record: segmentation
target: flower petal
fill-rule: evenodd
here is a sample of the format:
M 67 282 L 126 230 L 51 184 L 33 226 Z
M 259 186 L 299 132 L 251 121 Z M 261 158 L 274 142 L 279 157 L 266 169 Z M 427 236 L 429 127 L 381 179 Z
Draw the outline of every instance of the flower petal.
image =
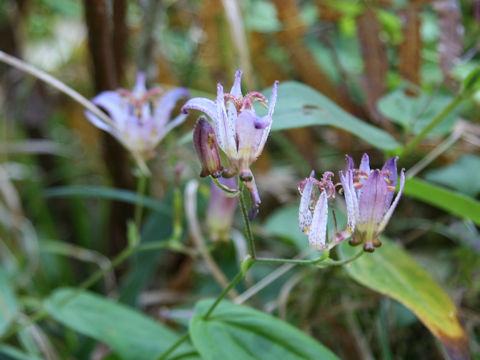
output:
M 326 192 L 322 191 L 318 200 L 315 207 L 312 220 L 312 224 L 308 233 L 308 236 L 310 245 L 318 249 L 325 249 L 326 247 L 327 224 L 328 218 L 328 201 Z
M 114 91 L 104 91 L 92 99 L 93 103 L 107 112 L 119 129 L 123 127 L 124 123 L 126 122 L 129 115 L 128 103 L 121 95 Z
M 370 174 L 370 171 L 369 158 L 368 154 L 364 153 L 362 157 L 359 169 L 360 170 L 364 172 L 368 175 Z
M 200 111 L 204 113 L 214 121 L 217 116 L 217 107 L 214 101 L 207 98 L 196 97 L 188 100 L 183 106 L 181 110 L 184 114 L 188 114 L 188 110 L 196 110 Z
M 400 181 L 399 190 L 395 199 L 390 207 L 383 217 L 380 224 L 378 231 L 378 233 L 380 233 L 384 230 L 390 219 L 402 195 L 405 183 L 405 175 L 404 173 L 405 169 L 402 169 L 400 175 Z
M 394 188 L 396 187 L 398 174 L 397 173 L 397 164 L 398 157 L 394 157 L 387 160 L 382 169 L 382 172 L 384 172 L 384 177 L 389 181 L 388 186 L 392 186 Z M 385 211 L 387 211 L 387 209 L 390 205 L 392 201 L 394 195 L 394 191 L 388 191 L 387 194 L 386 208 Z
M 164 132 L 162 130 L 165 126 L 170 118 L 172 110 L 173 110 L 177 101 L 182 98 L 188 98 L 189 94 L 188 90 L 184 88 L 176 88 L 166 92 L 161 98 L 154 102 L 154 106 L 153 119 L 155 126 L 160 132 Z
M 272 88 L 272 93 L 269 102 L 269 107 L 268 114 L 262 118 L 263 132 L 261 137 L 258 142 L 256 146 L 255 156 L 258 157 L 262 152 L 270 131 L 273 120 L 272 118 L 277 99 L 277 93 L 278 81 L 275 81 Z M 256 124 L 257 128 L 262 128 L 257 126 L 260 124 Z
M 230 94 L 236 97 L 242 97 L 241 86 L 242 70 L 237 70 L 235 74 L 235 78 L 234 83 L 231 89 Z
M 133 93 L 137 99 L 143 96 L 146 92 L 147 91 L 146 86 L 146 76 L 145 72 L 138 72 L 136 78 L 136 82 L 133 89 Z
M 347 163 L 347 170 L 353 170 L 354 168 L 354 163 L 353 158 L 348 155 L 346 155 Z
M 255 122 L 257 118 L 256 114 L 250 110 L 244 110 L 239 115 L 236 122 L 236 131 L 238 143 L 238 157 L 240 170 L 247 169 L 256 158 L 257 145 L 262 137 L 265 130 L 259 130 L 255 128 Z
M 359 199 L 359 222 L 363 224 L 368 223 L 374 224 L 376 226 L 380 223 L 385 213 L 385 207 L 387 192 L 387 186 L 382 174 L 381 174 L 380 170 L 374 170 L 369 176 L 365 183 Z
M 359 216 L 358 201 L 353 182 L 353 170 L 347 170 L 345 176 L 341 170 L 339 173 L 339 175 L 343 189 L 347 208 L 347 231 L 351 234 L 355 229 L 356 224 L 358 216 Z
M 301 197 L 299 209 L 299 225 L 302 232 L 308 233 L 310 227 L 312 222 L 312 213 L 310 209 L 310 204 L 312 197 L 313 188 L 313 184 L 311 181 L 307 181 L 301 194 Z

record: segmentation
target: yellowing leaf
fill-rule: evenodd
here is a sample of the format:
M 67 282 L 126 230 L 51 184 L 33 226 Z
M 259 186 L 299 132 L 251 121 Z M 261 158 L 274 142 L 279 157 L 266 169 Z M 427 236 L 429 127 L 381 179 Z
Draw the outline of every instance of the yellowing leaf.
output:
M 451 358 L 456 359 L 469 359 L 466 333 L 459 322 L 456 308 L 452 301 L 447 294 L 423 268 L 401 247 L 385 239 L 382 246 L 372 254 L 366 254 L 346 267 L 348 274 L 354 279 L 363 285 L 371 289 L 397 300 L 414 312 L 424 324 L 444 345 Z M 341 258 L 347 258 L 353 256 L 357 249 L 350 246 L 346 242 L 339 246 Z

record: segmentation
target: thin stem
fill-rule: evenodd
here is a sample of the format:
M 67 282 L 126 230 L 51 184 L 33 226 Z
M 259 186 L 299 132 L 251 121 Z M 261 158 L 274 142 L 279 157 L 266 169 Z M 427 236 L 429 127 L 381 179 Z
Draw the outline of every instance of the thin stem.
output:
M 254 259 L 256 258 L 255 243 L 255 242 L 248 217 L 248 213 L 246 205 L 245 198 L 243 190 L 244 189 L 243 182 L 242 182 L 240 187 L 239 190 L 239 195 L 240 205 L 246 232 L 247 238 L 247 243 L 250 256 Z
M 210 307 L 204 316 L 204 320 L 208 320 L 208 319 L 214 310 L 217 306 L 229 292 L 243 277 L 243 271 L 240 271 L 233 279 L 230 283 L 217 298 L 216 300 Z
M 311 265 L 315 264 L 324 260 L 323 255 L 322 257 L 311 260 L 305 259 L 294 259 L 272 258 L 255 258 L 254 260 L 255 262 L 266 263 L 273 263 L 288 264 L 307 265 Z
M 458 104 L 464 100 L 464 96 L 461 94 L 459 94 L 429 123 L 426 127 L 409 142 L 400 155 L 403 157 L 409 154 L 427 134 L 447 116 L 451 113 Z
M 215 184 L 218 187 L 223 191 L 229 194 L 230 194 L 231 197 L 234 197 L 238 195 L 239 194 L 239 190 L 235 189 L 232 189 L 219 182 L 219 181 L 217 178 L 211 177 L 212 180 Z
M 347 264 L 355 260 L 360 257 L 364 253 L 363 248 L 362 250 L 350 258 L 342 260 L 336 260 L 326 259 L 324 254 L 318 258 L 310 260 L 306 259 L 293 259 L 271 258 L 258 258 L 254 259 L 255 262 L 268 263 L 274 263 L 304 265 L 330 266 L 338 266 Z
M 143 200 L 145 193 L 146 188 L 147 178 L 141 169 L 140 168 L 140 172 L 137 185 L 137 200 L 135 208 L 134 218 L 136 227 L 138 231 L 139 231 L 141 224 L 142 215 L 143 209 Z
M 166 359 L 168 355 L 169 355 L 175 350 L 184 342 L 189 339 L 189 332 L 187 332 L 181 337 L 172 345 L 158 358 L 158 360 L 162 360 Z
M 351 257 L 343 260 L 328 260 L 324 262 L 317 263 L 316 265 L 336 266 L 339 266 L 348 264 L 354 261 L 363 255 L 365 252 L 362 248 L 358 253 Z
M 116 128 L 116 127 L 112 119 L 86 98 L 82 95 L 59 80 L 45 72 L 40 70 L 29 64 L 13 56 L 9 55 L 2 51 L 0 51 L 0 61 L 8 64 L 45 82 L 67 95 L 98 117 L 103 121 L 113 127 Z

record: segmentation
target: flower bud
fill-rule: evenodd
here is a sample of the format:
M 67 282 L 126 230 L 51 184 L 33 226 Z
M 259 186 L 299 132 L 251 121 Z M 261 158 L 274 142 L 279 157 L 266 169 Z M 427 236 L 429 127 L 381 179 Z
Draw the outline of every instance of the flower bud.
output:
M 230 197 L 216 185 L 212 182 L 210 189 L 210 194 L 207 212 L 206 222 L 209 229 L 210 236 L 213 241 L 226 241 L 230 238 L 229 233 L 233 222 L 233 218 L 237 203 L 237 197 Z M 232 189 L 237 189 L 238 186 L 235 178 L 228 178 L 220 177 L 218 180 L 221 184 Z
M 219 154 L 216 136 L 213 128 L 203 115 L 198 120 L 194 128 L 193 141 L 197 154 L 202 164 L 202 171 L 200 175 L 202 177 L 210 175 L 216 178 L 220 177 L 222 173 L 222 169 L 221 160 Z

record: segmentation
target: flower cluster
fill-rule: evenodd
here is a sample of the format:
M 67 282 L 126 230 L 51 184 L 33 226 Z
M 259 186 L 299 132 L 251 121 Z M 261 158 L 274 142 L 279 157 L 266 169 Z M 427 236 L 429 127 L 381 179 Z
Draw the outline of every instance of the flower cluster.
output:
M 398 175 L 396 162 L 398 158 L 390 158 L 381 169 L 371 170 L 368 155 L 364 154 L 359 168 L 355 168 L 353 159 L 347 155 L 347 170 L 338 172 L 347 208 L 347 229 L 338 232 L 334 211 L 335 235 L 328 244 L 327 237 L 328 199 L 335 198 L 336 188 L 331 179 L 334 173 L 328 172 L 324 174 L 321 181 L 316 180 L 313 173 L 300 184 L 301 199 L 299 213 L 299 224 L 302 231 L 308 235 L 310 244 L 319 249 L 328 249 L 348 238 L 351 245 L 358 245 L 363 243 L 364 251 L 373 252 L 375 248 L 381 246 L 379 235 L 383 232 L 391 217 L 400 199 L 405 183 L 404 168 L 400 173 L 400 181 L 398 193 L 394 200 L 394 193 L 396 188 Z M 314 190 L 315 186 L 319 190 L 320 194 L 316 203 Z
M 145 161 L 154 155 L 154 150 L 161 140 L 174 128 L 179 125 L 186 119 L 186 115 L 181 114 L 169 122 L 171 113 L 177 101 L 181 98 L 185 98 L 189 96 L 188 90 L 181 88 L 177 88 L 167 91 L 157 88 L 147 90 L 145 83 L 146 79 L 144 73 L 140 72 L 137 76 L 133 92 L 122 88 L 115 91 L 105 91 L 93 98 L 92 102 L 107 112 L 114 122 L 110 124 L 105 122 L 89 111 L 85 112 L 86 117 L 97 127 L 112 134 L 117 139 L 129 150 L 134 154 L 138 154 Z
M 260 203 L 260 199 L 253 175 L 250 169 L 251 164 L 256 160 L 263 150 L 271 127 L 273 114 L 277 96 L 277 82 L 274 82 L 268 108 L 265 96 L 258 92 L 253 92 L 243 95 L 241 91 L 241 82 L 242 72 L 237 70 L 234 83 L 229 93 L 224 93 L 223 85 L 217 84 L 217 97 L 215 101 L 207 98 L 192 98 L 181 108 L 185 114 L 189 110 L 199 110 L 208 116 L 213 121 L 213 128 L 205 118 L 200 118 L 195 127 L 194 134 L 194 144 L 198 155 L 202 163 L 202 171 L 201 176 L 230 177 L 237 175 L 245 184 L 251 195 L 252 201 L 252 209 L 250 213 L 250 218 L 255 218 Z M 268 110 L 267 114 L 263 116 L 257 115 L 253 106 L 253 102 L 258 102 Z M 226 155 L 227 163 L 222 165 L 218 147 Z

